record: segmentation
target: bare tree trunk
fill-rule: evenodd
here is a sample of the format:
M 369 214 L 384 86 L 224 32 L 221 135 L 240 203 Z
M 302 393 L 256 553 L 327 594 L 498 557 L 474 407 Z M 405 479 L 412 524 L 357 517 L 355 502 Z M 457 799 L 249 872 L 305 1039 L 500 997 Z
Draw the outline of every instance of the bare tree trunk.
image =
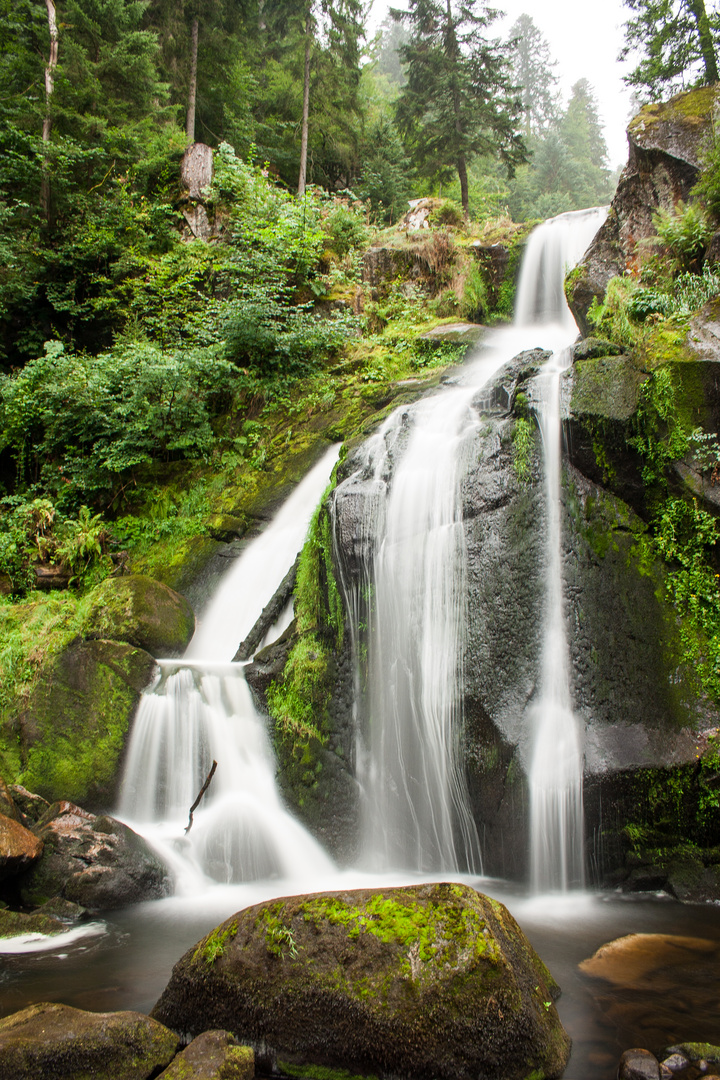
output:
M 704 0 L 688 0 L 688 6 L 696 22 L 698 32 L 699 44 L 705 72 L 705 82 L 709 84 L 717 82 L 719 78 L 715 51 L 712 34 L 705 6 Z
M 312 32 L 312 18 L 310 9 L 308 9 L 306 24 L 305 41 L 304 81 L 303 98 L 303 108 L 301 138 L 300 168 L 298 184 L 298 197 L 304 196 L 306 185 L 307 159 L 309 115 L 310 62 L 311 58 Z
M 197 16 L 193 19 L 191 33 L 191 60 L 186 127 L 187 142 L 191 144 L 195 141 L 195 123 L 197 83 L 198 40 L 199 30 L 199 22 Z
M 467 167 L 465 154 L 461 153 L 458 157 L 457 164 L 457 169 L 460 182 L 461 194 L 461 200 L 466 222 L 469 222 L 470 213 L 469 210 L 469 189 Z
M 52 127 L 52 119 L 51 108 L 54 89 L 54 76 L 58 60 L 59 35 L 57 25 L 56 10 L 54 0 L 45 0 L 47 10 L 50 39 L 50 49 L 48 61 L 45 70 L 45 81 L 46 103 L 42 132 L 42 140 L 44 144 L 49 144 Z M 43 164 L 43 172 L 41 184 L 40 201 L 44 216 L 48 219 L 50 211 L 50 188 L 48 172 L 48 157 L 46 152 Z
M 456 164 L 461 190 L 461 199 L 466 223 L 469 223 L 469 190 L 466 157 L 462 148 L 464 134 L 462 121 L 460 95 L 456 75 L 453 71 L 451 80 L 454 118 L 457 138 L 457 155 Z M 444 36 L 444 47 L 446 56 L 453 66 L 458 62 L 459 49 L 453 21 L 451 6 L 451 0 L 447 0 L 447 19 L 446 32 Z

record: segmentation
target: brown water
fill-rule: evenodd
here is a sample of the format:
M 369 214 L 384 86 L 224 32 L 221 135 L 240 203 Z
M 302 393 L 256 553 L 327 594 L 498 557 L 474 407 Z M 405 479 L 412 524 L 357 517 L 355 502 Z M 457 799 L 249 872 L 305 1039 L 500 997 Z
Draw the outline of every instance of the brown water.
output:
M 620 1054 L 629 1047 L 644 1047 L 656 1052 L 673 1043 L 684 1041 L 720 1042 L 720 905 L 683 905 L 667 899 L 624 897 L 614 894 L 528 899 L 502 882 L 474 881 L 475 886 L 505 902 L 564 991 L 557 1007 L 562 1021 L 573 1040 L 572 1056 L 564 1077 L 568 1080 L 612 1080 Z M 44 951 L 0 956 L 0 1014 L 5 1015 L 36 1001 L 59 1001 L 96 1012 L 126 1009 L 149 1011 L 167 982 L 173 963 L 208 931 L 234 911 L 258 900 L 261 888 L 252 891 L 220 889 L 205 897 L 186 900 L 179 898 L 144 904 L 105 916 L 103 933 Z M 635 987 L 620 986 L 583 974 L 577 967 L 602 945 L 621 936 L 637 933 L 668 934 L 709 940 L 707 951 L 691 952 L 687 963 L 675 963 L 630 981 Z

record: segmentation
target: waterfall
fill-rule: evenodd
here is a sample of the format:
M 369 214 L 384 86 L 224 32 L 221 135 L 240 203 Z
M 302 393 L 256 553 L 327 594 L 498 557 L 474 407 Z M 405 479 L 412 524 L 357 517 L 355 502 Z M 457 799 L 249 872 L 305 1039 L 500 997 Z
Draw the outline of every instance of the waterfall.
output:
M 583 821 L 583 752 L 581 730 L 572 708 L 569 655 L 565 621 L 562 573 L 561 496 L 562 432 L 560 403 L 560 376 L 572 364 L 571 342 L 577 330 L 563 293 L 563 279 L 568 269 L 576 264 L 606 216 L 605 209 L 564 214 L 536 228 L 530 238 L 521 272 L 516 309 L 516 321 L 541 324 L 556 323 L 567 333 L 565 346 L 555 350 L 535 383 L 540 394 L 539 415 L 544 457 L 546 517 L 545 552 L 545 602 L 540 695 L 530 711 L 533 725 L 529 779 L 530 801 L 530 885 L 534 892 L 582 887 L 584 880 Z
M 229 661 L 275 592 L 303 544 L 308 525 L 339 455 L 334 446 L 308 473 L 263 532 L 238 557 L 208 607 L 182 660 L 159 661 L 157 681 L 144 695 L 131 733 L 121 790 L 120 815 L 155 842 L 174 869 L 180 890 L 202 889 L 208 881 L 227 883 L 280 877 L 300 878 L 310 873 L 328 874 L 333 865 L 320 846 L 285 809 L 275 783 L 275 762 L 264 718 L 257 713 L 241 665 Z M 218 762 L 217 772 L 197 812 L 188 839 L 180 842 L 191 806 L 214 760 Z
M 343 566 L 343 589 L 355 628 L 354 646 L 357 668 L 358 777 L 362 786 L 362 847 L 364 864 L 373 869 L 397 867 L 439 872 L 481 869 L 480 843 L 471 811 L 461 755 L 466 556 L 460 489 L 476 447 L 480 424 L 478 391 L 500 367 L 523 349 L 542 345 L 556 350 L 542 381 L 548 384 L 541 408 L 548 510 L 546 630 L 540 705 L 534 710 L 533 763 L 531 768 L 533 868 L 547 859 L 564 863 L 559 879 L 533 874 L 536 887 L 563 885 L 576 880 L 577 843 L 565 835 L 582 829 L 582 818 L 570 809 L 581 802 L 582 756 L 571 706 L 564 631 L 560 554 L 560 484 L 559 357 L 578 332 L 562 294 L 564 274 L 577 262 L 602 222 L 605 210 L 561 215 L 533 232 L 523 263 L 514 326 L 488 334 L 484 348 L 445 390 L 393 413 L 367 447 L 354 472 L 335 491 L 333 503 L 336 537 L 343 530 L 344 502 L 351 504 L 357 523 L 354 544 L 361 568 Z M 562 743 L 563 761 L 556 757 Z M 337 542 L 338 561 L 344 558 Z

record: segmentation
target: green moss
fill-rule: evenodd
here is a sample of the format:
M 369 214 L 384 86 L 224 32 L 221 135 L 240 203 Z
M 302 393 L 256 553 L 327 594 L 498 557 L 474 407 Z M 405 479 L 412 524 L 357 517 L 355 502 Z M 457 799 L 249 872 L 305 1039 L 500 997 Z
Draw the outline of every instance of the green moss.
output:
M 304 1080 L 378 1080 L 373 1074 L 365 1074 L 361 1076 L 357 1074 L 353 1074 L 344 1069 L 315 1065 L 296 1065 L 280 1060 L 277 1064 L 280 1074 Z
M 213 965 L 216 960 L 224 954 L 228 941 L 236 936 L 239 929 L 235 920 L 229 927 L 218 927 L 199 943 L 193 955 L 193 963 L 202 961 L 209 966 Z

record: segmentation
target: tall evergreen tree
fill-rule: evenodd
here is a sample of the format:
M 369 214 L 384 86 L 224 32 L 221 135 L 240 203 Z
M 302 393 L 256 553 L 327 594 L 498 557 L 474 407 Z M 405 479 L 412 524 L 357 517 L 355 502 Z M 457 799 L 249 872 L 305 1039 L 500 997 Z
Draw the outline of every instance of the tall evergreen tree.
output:
M 459 178 L 464 212 L 469 216 L 468 161 L 477 155 L 489 152 L 497 153 L 511 170 L 525 158 L 525 149 L 518 131 L 520 105 L 512 79 L 509 47 L 487 37 L 487 31 L 497 15 L 480 0 L 409 0 L 409 11 L 393 11 L 411 30 L 410 42 L 399 49 L 408 79 L 397 100 L 397 120 L 418 170 L 425 175 L 447 181 L 456 171 Z
M 558 108 L 557 78 L 552 70 L 558 65 L 551 55 L 548 43 L 529 15 L 523 13 L 511 28 L 512 60 L 514 79 L 519 88 L 524 120 L 524 135 L 528 137 L 546 129 L 557 116 Z
M 634 69 L 624 77 L 625 82 L 655 100 L 699 83 L 713 83 L 718 81 L 718 42 L 720 38 L 720 15 L 716 3 L 706 5 L 704 0 L 625 0 L 626 5 L 634 14 L 625 24 L 625 44 L 620 54 L 620 60 L 632 59 L 639 53 L 641 58 Z

